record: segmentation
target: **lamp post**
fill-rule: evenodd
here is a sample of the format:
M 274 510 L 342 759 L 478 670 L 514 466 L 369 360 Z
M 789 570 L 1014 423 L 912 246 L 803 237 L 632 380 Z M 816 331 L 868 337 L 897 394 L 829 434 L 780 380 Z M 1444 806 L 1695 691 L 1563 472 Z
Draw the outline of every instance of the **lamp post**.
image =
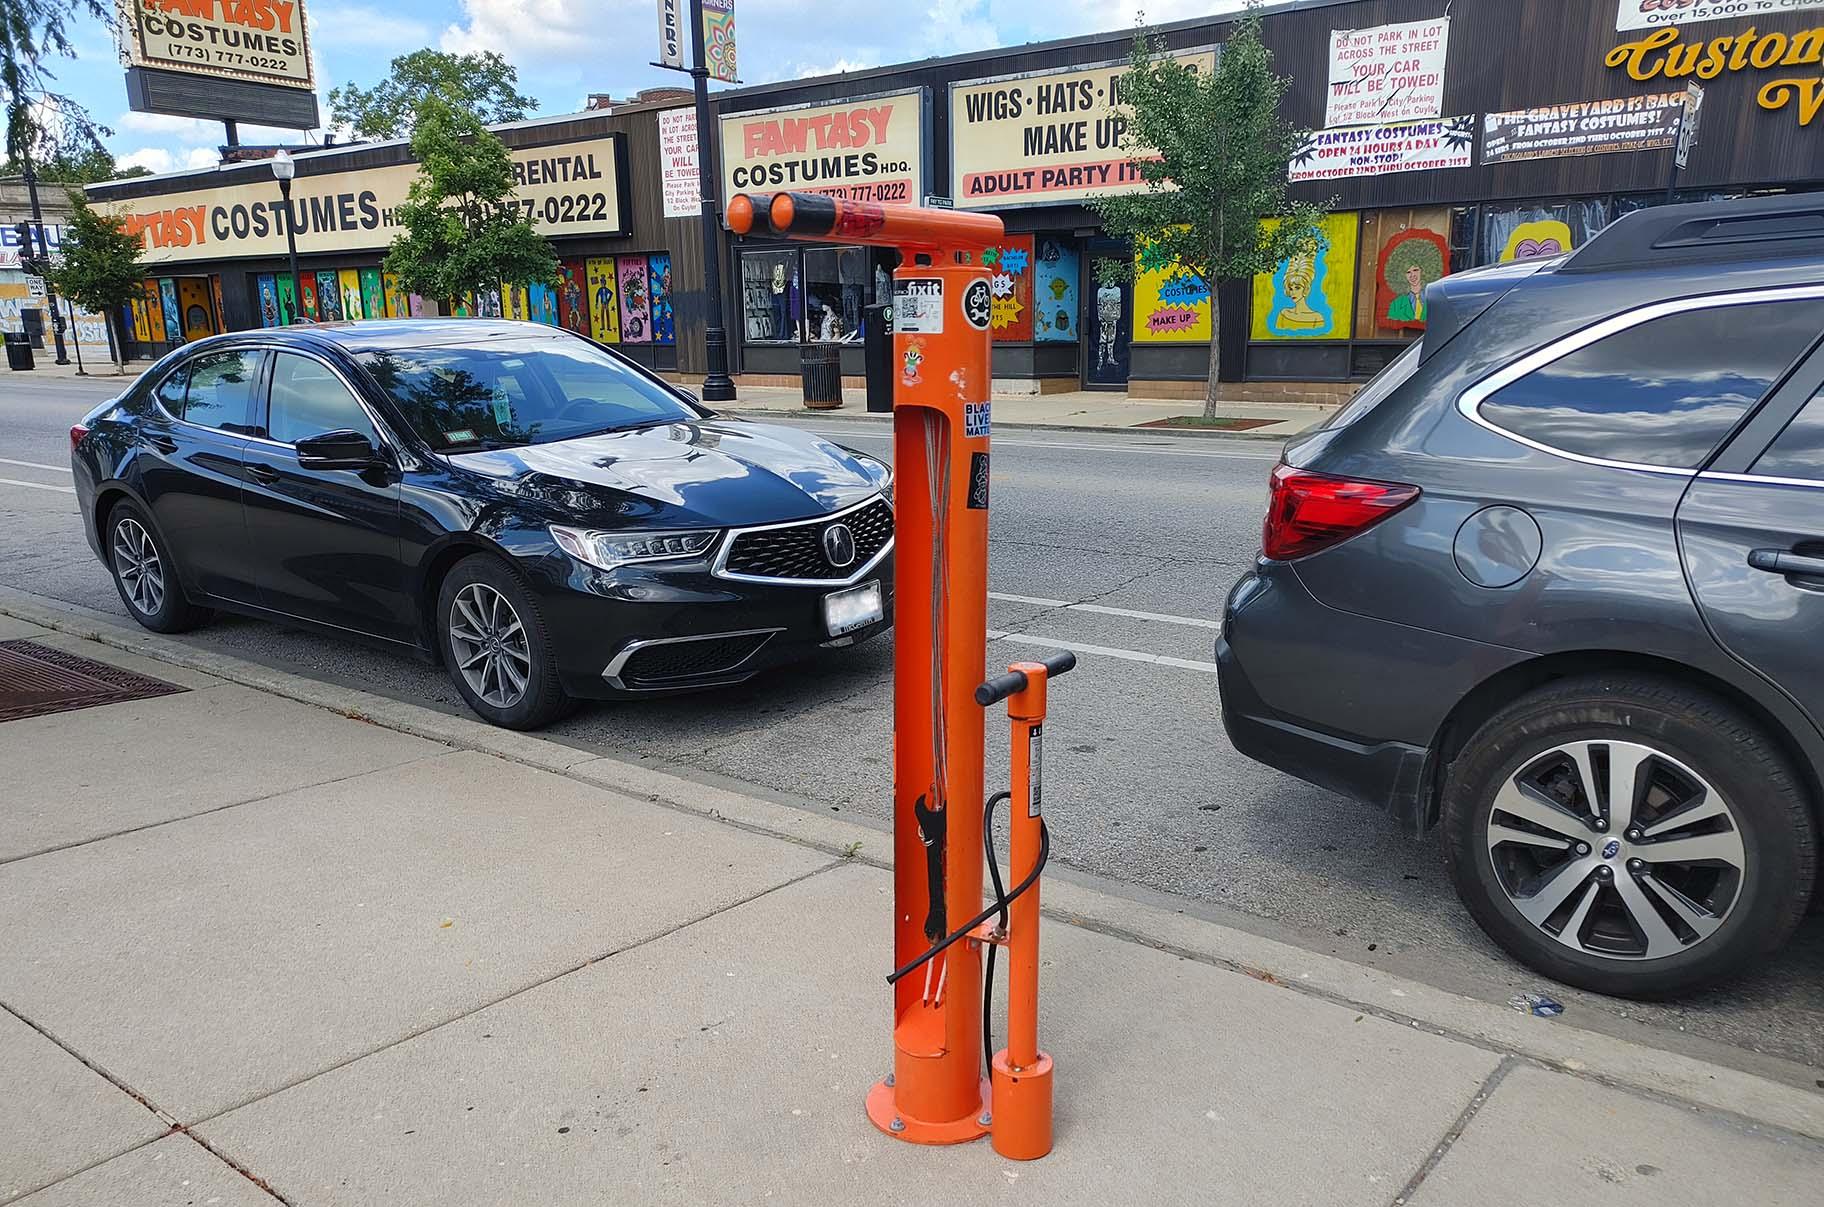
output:
M 289 270 L 293 289 L 291 322 L 298 321 L 303 297 L 299 274 L 291 198 L 292 182 L 295 175 L 295 163 L 287 150 L 281 149 L 270 160 L 273 173 L 279 184 L 284 210 L 284 224 L 288 248 Z
M 707 62 L 702 0 L 691 0 L 692 64 L 690 71 L 693 83 L 701 197 L 701 233 L 704 259 L 706 372 L 701 390 L 704 401 L 724 402 L 736 399 L 735 385 L 728 373 L 728 346 L 724 318 L 724 300 L 721 286 L 719 236 L 717 213 L 717 185 L 714 172 L 716 143 L 709 111 Z
M 40 275 L 49 269 L 50 261 L 50 250 L 43 222 L 37 186 L 37 177 L 31 162 L 27 158 L 22 175 L 28 190 L 32 219 L 32 230 L 35 234 L 36 249 L 29 239 L 24 252 L 37 259 Z M 55 356 L 54 363 L 60 366 L 70 364 L 64 338 L 64 320 L 57 310 L 57 296 L 47 277 L 45 281 L 47 309 L 51 323 Z

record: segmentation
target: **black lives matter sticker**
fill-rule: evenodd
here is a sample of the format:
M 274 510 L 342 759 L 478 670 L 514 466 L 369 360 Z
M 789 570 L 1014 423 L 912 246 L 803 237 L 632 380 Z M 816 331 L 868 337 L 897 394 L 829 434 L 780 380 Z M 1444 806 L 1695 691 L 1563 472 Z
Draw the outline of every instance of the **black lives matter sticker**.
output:
M 987 330 L 992 313 L 992 301 L 989 283 L 985 280 L 974 280 L 966 287 L 963 302 L 963 310 L 966 321 L 977 330 Z

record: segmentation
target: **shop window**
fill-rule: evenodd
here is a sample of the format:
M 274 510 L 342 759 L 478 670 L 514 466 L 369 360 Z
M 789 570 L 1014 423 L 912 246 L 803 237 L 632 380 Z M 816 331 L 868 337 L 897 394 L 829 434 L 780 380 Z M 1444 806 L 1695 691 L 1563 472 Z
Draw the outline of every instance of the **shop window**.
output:
M 1029 235 L 1007 235 L 1000 244 L 983 249 L 980 262 L 990 271 L 991 307 L 991 334 L 994 341 L 1015 343 L 1032 342 L 1035 334 L 1033 281 L 1034 239 Z
M 1322 239 L 1316 239 L 1268 273 L 1257 274 L 1253 281 L 1251 338 L 1255 340 L 1334 340 L 1350 338 L 1353 327 L 1359 215 L 1349 211 L 1325 216 L 1318 224 Z
M 801 306 L 797 251 L 779 251 L 743 252 L 741 256 L 742 308 L 745 340 L 752 343 L 779 343 L 795 341 Z
M 1480 250 L 1482 263 L 1508 262 L 1521 259 L 1553 257 L 1570 252 L 1583 245 L 1616 217 L 1615 207 L 1608 198 L 1599 198 L 1507 208 L 1484 206 Z
M 1570 353 L 1496 391 L 1480 404 L 1480 414 L 1495 425 L 1558 450 L 1610 460 L 1683 469 L 1698 468 L 1739 420 L 1824 329 L 1824 301 L 1795 301 L 1710 307 L 1669 315 L 1630 327 Z
M 1063 238 L 1041 238 L 1037 241 L 1033 296 L 1033 338 L 1038 342 L 1076 342 L 1080 335 L 1078 330 L 1080 259 L 1076 248 Z
M 804 255 L 805 323 L 808 340 L 821 342 L 848 342 L 860 339 L 868 276 L 866 249 L 858 247 L 807 249 Z
M 1361 278 L 1357 292 L 1355 329 L 1358 339 L 1405 340 L 1419 338 L 1426 326 L 1424 289 L 1450 272 L 1451 211 L 1444 207 L 1418 207 L 1372 211 L 1361 216 Z M 1358 356 L 1352 368 L 1353 375 L 1376 372 L 1380 366 L 1371 354 L 1368 360 Z M 1397 353 L 1397 348 L 1384 354 L 1382 362 Z

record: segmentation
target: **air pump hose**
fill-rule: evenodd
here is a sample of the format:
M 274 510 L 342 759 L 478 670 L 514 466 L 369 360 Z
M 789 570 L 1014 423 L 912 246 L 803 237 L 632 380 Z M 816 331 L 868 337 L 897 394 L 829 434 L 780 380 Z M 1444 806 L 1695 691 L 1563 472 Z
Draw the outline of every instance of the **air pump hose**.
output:
M 996 897 L 989 907 L 887 977 L 888 984 L 893 984 L 916 970 L 966 936 L 979 925 L 998 913 L 1003 930 L 1007 927 L 1007 907 L 1035 885 L 1048 860 L 1050 846 L 1048 829 L 1041 817 L 1039 826 L 1040 845 L 1037 859 L 1030 873 L 1010 892 L 1004 891 L 992 835 L 992 819 L 995 805 L 1011 798 L 1011 793 L 1003 791 L 989 798 L 984 807 L 984 844 Z M 991 1067 L 993 1050 L 989 1023 L 994 969 L 997 944 L 990 944 L 984 986 L 983 1009 L 983 1032 L 987 1062 Z

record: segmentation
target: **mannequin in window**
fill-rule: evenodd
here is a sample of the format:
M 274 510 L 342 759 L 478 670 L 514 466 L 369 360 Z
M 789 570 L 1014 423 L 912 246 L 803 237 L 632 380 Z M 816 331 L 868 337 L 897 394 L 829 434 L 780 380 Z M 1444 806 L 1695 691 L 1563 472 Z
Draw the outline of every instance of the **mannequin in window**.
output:
M 822 313 L 819 337 L 822 342 L 839 342 L 842 338 L 842 328 L 840 320 L 831 306 L 824 304 L 822 308 Z
M 785 265 L 782 261 L 774 264 L 770 286 L 773 327 L 772 339 L 780 340 L 787 339 L 787 285 Z

